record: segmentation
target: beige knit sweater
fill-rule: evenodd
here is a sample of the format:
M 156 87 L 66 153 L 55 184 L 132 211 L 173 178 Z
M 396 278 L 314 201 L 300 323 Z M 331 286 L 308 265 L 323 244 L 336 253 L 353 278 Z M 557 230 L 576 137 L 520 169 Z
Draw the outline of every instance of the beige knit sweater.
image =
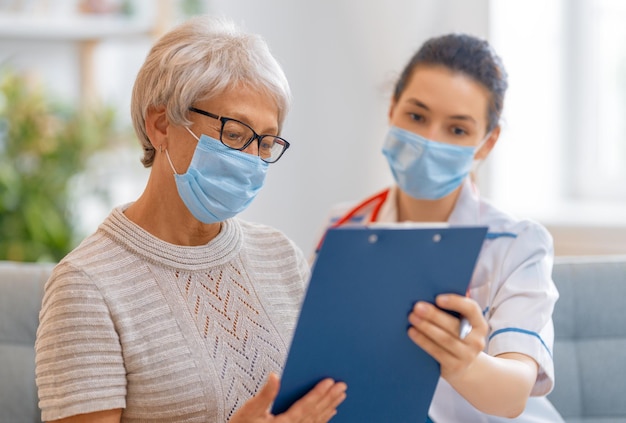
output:
M 308 266 L 300 250 L 281 233 L 271 228 L 234 219 L 226 221 L 219 235 L 205 246 L 193 247 L 176 246 L 157 239 L 126 219 L 122 207 L 114 210 L 97 231 L 57 265 L 45 289 L 36 344 L 36 374 L 43 420 L 49 420 L 106 409 L 123 408 L 122 422 L 224 422 L 261 387 L 270 371 L 281 373 L 308 277 Z

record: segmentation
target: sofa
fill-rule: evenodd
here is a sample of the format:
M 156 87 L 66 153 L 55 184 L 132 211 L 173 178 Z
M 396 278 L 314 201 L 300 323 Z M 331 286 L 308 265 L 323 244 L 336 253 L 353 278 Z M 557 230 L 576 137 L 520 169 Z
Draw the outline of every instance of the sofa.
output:
M 561 294 L 554 311 L 555 338 L 554 356 L 556 379 L 555 388 L 548 397 L 568 423 L 626 423 L 626 256 L 586 257 L 557 258 L 553 272 L 553 278 Z
M 41 422 L 35 380 L 34 344 L 38 323 L 44 284 L 52 269 L 52 264 L 17 263 L 16 262 L 0 262 L 0 423 L 24 423 Z
M 561 295 L 554 312 L 555 334 L 554 358 L 557 383 L 549 398 L 568 423 L 626 423 L 626 315 L 623 310 L 626 299 L 626 256 L 566 257 L 556 259 L 553 276 Z M 0 262 L 0 423 L 25 423 L 40 422 L 34 374 L 34 343 L 43 288 L 52 268 L 51 264 Z

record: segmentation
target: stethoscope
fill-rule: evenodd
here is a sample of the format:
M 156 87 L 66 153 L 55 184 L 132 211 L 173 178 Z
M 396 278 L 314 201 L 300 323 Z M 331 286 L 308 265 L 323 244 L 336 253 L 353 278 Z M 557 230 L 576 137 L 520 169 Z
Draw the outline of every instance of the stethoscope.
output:
M 366 225 L 376 222 L 383 205 L 387 199 L 390 192 L 391 188 L 388 188 L 371 196 L 355 206 L 347 212 L 336 221 L 328 227 L 330 229 L 339 227 L 349 222 L 364 210 L 368 208 L 373 208 L 368 220 L 367 220 L 362 223 Z M 493 239 L 501 237 L 516 237 L 516 234 L 505 232 L 498 232 L 494 233 L 488 232 L 485 239 Z M 317 245 L 315 252 L 317 254 L 322 246 L 324 239 L 325 233 L 321 238 Z M 472 181 L 471 187 L 474 192 L 477 192 L 477 187 Z M 479 214 L 481 211 L 477 210 L 476 222 L 480 221 Z
M 372 212 L 369 216 L 367 224 L 376 222 L 381 209 L 389 194 L 391 188 L 388 188 L 367 198 L 352 208 L 331 225 L 330 224 L 329 229 L 339 227 L 349 222 L 357 215 L 367 208 L 372 208 Z M 325 237 L 325 233 L 321 238 L 316 248 L 315 253 L 319 252 Z

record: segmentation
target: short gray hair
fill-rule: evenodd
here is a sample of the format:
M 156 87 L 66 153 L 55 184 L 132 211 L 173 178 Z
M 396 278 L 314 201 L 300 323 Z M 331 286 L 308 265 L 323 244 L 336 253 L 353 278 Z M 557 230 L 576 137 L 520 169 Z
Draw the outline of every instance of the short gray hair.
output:
M 270 95 L 276 102 L 278 109 L 278 122 L 280 131 L 291 100 L 291 93 L 285 74 L 261 36 L 244 32 L 232 22 L 224 18 L 201 16 L 186 21 L 161 37 L 151 49 L 137 76 L 132 92 L 131 115 L 135 131 L 144 150 L 142 162 L 145 167 L 150 167 L 154 161 L 155 149 L 148 138 L 145 128 L 145 120 L 148 109 L 164 105 L 170 122 L 189 127 L 188 110 L 196 101 L 212 98 L 237 85 L 243 85 Z

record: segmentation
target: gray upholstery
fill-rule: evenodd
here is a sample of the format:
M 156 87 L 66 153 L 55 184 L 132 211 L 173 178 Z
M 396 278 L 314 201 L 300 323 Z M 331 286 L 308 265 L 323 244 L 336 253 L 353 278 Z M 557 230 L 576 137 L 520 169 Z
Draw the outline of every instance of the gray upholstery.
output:
M 626 300 L 626 256 L 622 257 L 572 258 L 557 258 L 554 270 L 554 278 L 561 296 L 554 313 L 556 339 L 554 353 L 557 383 L 549 398 L 568 423 L 626 423 L 626 318 L 623 305 Z M 40 422 L 34 378 L 34 342 L 44 284 L 50 273 L 52 265 L 0 262 L 0 423 Z
M 34 376 L 34 345 L 39 313 L 43 291 L 43 286 L 51 271 L 52 265 L 0 262 L 0 422 L 12 423 L 41 422 Z
M 555 334 L 554 356 L 556 377 L 556 385 L 549 398 L 568 423 L 609 423 L 626 422 L 626 315 L 624 311 L 626 299 L 626 257 L 557 258 L 552 276 L 560 292 L 560 298 L 556 305 L 554 314 Z

